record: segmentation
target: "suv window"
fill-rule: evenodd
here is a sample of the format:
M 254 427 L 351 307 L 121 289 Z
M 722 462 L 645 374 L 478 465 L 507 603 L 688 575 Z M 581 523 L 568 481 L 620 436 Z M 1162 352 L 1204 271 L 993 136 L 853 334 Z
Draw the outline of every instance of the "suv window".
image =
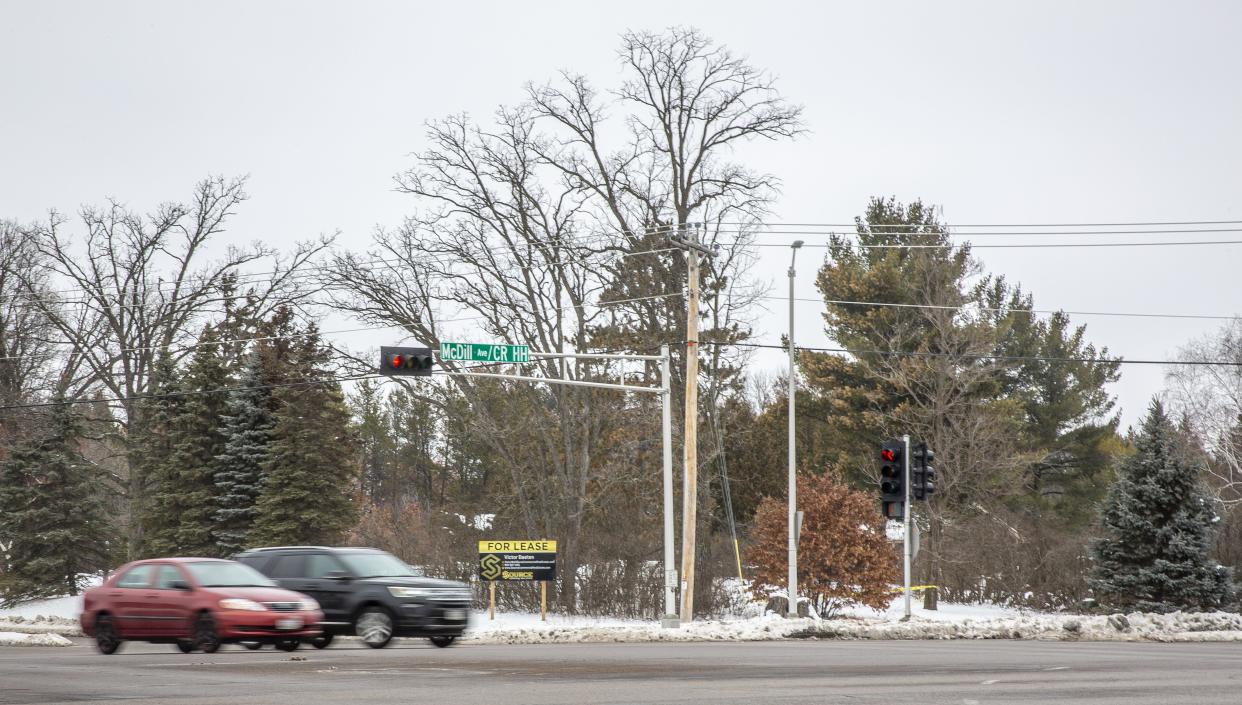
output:
M 329 572 L 345 570 L 343 564 L 330 554 L 322 553 L 310 554 L 307 559 L 306 577 L 313 578 L 324 578 Z
M 124 573 L 117 581 L 116 587 L 121 588 L 146 588 L 150 583 L 150 579 L 155 566 L 150 564 L 144 564 L 132 568 Z
M 173 589 L 173 583 L 177 581 L 186 582 L 181 573 L 172 565 L 165 564 L 159 566 L 155 580 L 155 589 Z
M 268 564 L 266 572 L 269 577 L 278 579 L 287 578 L 299 578 L 304 577 L 305 554 L 285 554 L 277 557 Z

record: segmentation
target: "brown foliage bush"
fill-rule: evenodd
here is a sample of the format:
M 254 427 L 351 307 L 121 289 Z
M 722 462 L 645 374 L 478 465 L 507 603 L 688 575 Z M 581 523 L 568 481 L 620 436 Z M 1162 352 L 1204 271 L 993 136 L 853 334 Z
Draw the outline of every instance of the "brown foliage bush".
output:
M 877 609 L 887 608 L 892 598 L 891 587 L 899 578 L 899 554 L 885 536 L 884 522 L 872 495 L 851 489 L 834 476 L 802 476 L 798 478 L 798 508 L 805 513 L 798 554 L 799 593 L 810 597 L 821 613 L 827 615 L 849 604 L 862 604 Z M 782 499 L 768 497 L 761 501 L 756 512 L 751 544 L 747 556 L 756 586 L 784 586 L 787 580 L 787 503 Z
M 360 520 L 346 539 L 350 545 L 376 548 L 390 552 L 407 563 L 422 568 L 432 577 L 469 581 L 477 570 L 477 546 L 478 532 L 460 522 L 454 515 L 437 512 L 425 512 L 413 503 L 398 508 L 370 505 L 364 507 Z

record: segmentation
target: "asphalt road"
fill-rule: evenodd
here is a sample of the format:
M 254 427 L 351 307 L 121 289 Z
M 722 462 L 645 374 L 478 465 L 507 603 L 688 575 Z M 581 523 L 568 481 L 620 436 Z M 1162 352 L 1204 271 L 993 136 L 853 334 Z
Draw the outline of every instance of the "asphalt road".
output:
M 265 649 L 254 653 L 230 646 L 214 655 L 182 654 L 165 645 L 127 644 L 117 656 L 101 656 L 84 639 L 71 648 L 0 648 L 0 704 L 107 702 L 119 703 L 264 704 L 359 703 L 450 704 L 707 703 L 873 703 L 877 704 L 1108 703 L 1146 705 L 1242 703 L 1242 644 L 1137 644 L 1000 641 L 680 643 L 457 646 L 439 650 L 420 640 L 403 640 L 382 651 L 347 643 L 321 651 L 304 649 L 292 654 Z

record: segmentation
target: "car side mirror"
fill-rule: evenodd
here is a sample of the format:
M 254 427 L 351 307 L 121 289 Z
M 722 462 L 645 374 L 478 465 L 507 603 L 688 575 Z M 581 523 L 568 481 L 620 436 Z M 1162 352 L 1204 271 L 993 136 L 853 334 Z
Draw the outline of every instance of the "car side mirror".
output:
M 325 579 L 346 582 L 352 579 L 352 576 L 347 572 L 339 570 L 328 571 L 324 576 Z
M 170 583 L 170 588 L 177 590 L 189 591 L 192 589 L 189 583 L 184 580 L 175 580 Z

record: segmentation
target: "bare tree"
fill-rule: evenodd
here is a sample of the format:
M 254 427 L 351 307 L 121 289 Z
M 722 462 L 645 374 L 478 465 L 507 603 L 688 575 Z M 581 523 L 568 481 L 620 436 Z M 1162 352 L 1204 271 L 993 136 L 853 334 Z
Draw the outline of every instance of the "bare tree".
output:
M 1217 361 L 1231 364 L 1207 365 L 1179 364 L 1171 366 L 1166 372 L 1166 395 L 1172 412 L 1181 416 L 1204 445 L 1209 457 L 1207 465 L 1212 477 L 1210 484 L 1218 499 L 1227 504 L 1242 504 L 1242 318 L 1234 318 L 1215 334 L 1193 341 L 1180 350 L 1177 358 L 1188 363 L 1195 361 Z
M 78 238 L 66 232 L 68 219 L 54 211 L 46 222 L 31 229 L 30 237 L 41 263 L 25 275 L 24 289 L 55 328 L 80 373 L 62 383 L 71 398 L 102 388 L 116 398 L 122 434 L 133 444 L 144 423 L 142 397 L 151 392 L 153 365 L 163 351 L 175 362 L 189 354 L 197 325 L 235 305 L 246 306 L 256 322 L 279 306 L 303 301 L 307 289 L 298 272 L 330 243 L 327 239 L 300 245 L 286 256 L 258 244 L 247 248 L 229 246 L 213 261 L 209 250 L 245 198 L 244 180 L 216 177 L 199 182 L 189 203 L 164 203 L 148 216 L 135 213 L 114 200 L 105 208 L 84 207 L 79 213 L 83 233 Z M 132 551 L 142 542 L 137 518 L 143 498 L 143 479 L 131 457 L 127 479 Z M 66 287 L 63 292 L 46 291 L 44 281 Z
M 745 287 L 747 229 L 766 213 L 780 183 L 774 176 L 755 171 L 734 160 L 734 148 L 749 141 L 790 139 L 802 132 L 801 108 L 783 101 L 771 77 L 694 29 L 676 27 L 664 33 L 627 32 L 618 53 L 626 78 L 619 90 L 603 94 L 584 76 L 565 72 L 558 83 L 528 87 L 529 102 L 542 124 L 550 125 L 549 138 L 536 144 L 542 158 L 584 195 L 583 216 L 599 227 L 617 234 L 613 246 L 637 253 L 667 246 L 664 238 L 695 223 L 703 224 L 706 244 L 723 250 L 701 270 L 706 310 L 716 322 L 733 320 L 763 292 Z M 613 330 L 636 346 L 681 340 L 685 325 L 685 303 L 672 295 L 682 293 L 687 270 L 680 256 L 655 253 L 613 261 L 608 297 L 633 301 L 614 311 Z M 622 110 L 621 118 L 610 122 L 609 114 Z
M 47 279 L 36 274 L 41 268 L 41 255 L 25 230 L 13 221 L 0 221 L 0 405 L 15 405 L 43 400 L 55 386 L 57 375 L 52 366 L 58 355 L 54 328 L 45 312 L 40 309 L 37 299 L 47 293 Z M 14 410 L 0 414 L 0 453 L 17 441 L 36 416 L 28 410 Z M 33 295 L 26 286 L 33 288 Z

